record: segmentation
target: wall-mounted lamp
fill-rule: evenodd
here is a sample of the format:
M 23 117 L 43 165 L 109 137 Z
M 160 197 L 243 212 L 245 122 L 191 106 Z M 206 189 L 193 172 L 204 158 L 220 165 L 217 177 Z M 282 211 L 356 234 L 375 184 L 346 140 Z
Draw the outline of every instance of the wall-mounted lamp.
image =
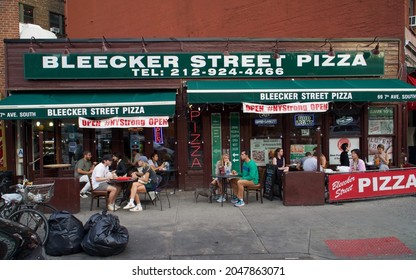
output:
M 325 38 L 325 43 L 321 46 L 319 47 L 323 47 L 328 44 L 330 45 L 329 51 L 328 51 L 327 55 L 332 57 L 335 56 L 335 52 L 334 52 L 332 44 L 330 40 L 326 39 Z
M 103 35 L 102 40 L 102 48 L 101 48 L 103 52 L 107 52 L 108 50 L 107 46 L 110 47 L 111 47 L 111 44 L 107 41 L 105 37 Z
M 377 36 L 376 36 L 373 41 L 369 44 L 364 47 L 369 47 L 375 43 L 376 42 L 377 42 L 376 46 L 371 51 L 372 54 L 376 55 L 380 54 L 379 45 L 379 41 Z
M 230 55 L 229 48 L 229 39 L 227 39 L 227 43 L 225 47 L 225 49 L 223 53 L 224 56 L 229 56 Z
M 278 49 L 279 49 L 278 45 L 279 41 L 277 39 L 274 47 L 274 50 L 273 59 L 279 59 L 280 57 L 280 55 Z
M 33 42 L 34 42 L 39 46 L 40 46 L 40 42 L 39 44 L 34 36 L 33 35 L 30 39 L 30 43 L 29 50 L 30 53 L 34 53 L 36 52 L 33 46 Z
M 66 40 L 65 47 L 63 54 L 65 55 L 69 55 L 70 53 L 70 49 L 69 51 L 68 45 L 72 47 L 73 47 L 73 46 L 69 38 L 67 36 Z
M 141 40 L 142 38 L 142 47 L 141 52 L 144 53 L 148 53 L 148 50 L 146 48 L 146 44 L 144 39 L 142 36 Z

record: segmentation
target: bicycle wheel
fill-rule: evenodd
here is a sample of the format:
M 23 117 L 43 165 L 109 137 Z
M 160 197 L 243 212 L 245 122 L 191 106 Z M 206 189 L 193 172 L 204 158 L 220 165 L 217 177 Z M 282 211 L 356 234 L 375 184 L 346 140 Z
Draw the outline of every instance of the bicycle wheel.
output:
M 22 209 L 15 212 L 10 215 L 8 219 L 19 223 L 24 225 L 30 228 L 37 233 L 41 240 L 43 245 L 45 244 L 48 238 L 49 232 L 49 226 L 47 218 L 40 212 L 36 210 L 27 208 L 26 209 Z
M 53 206 L 49 204 L 41 203 L 36 203 L 33 208 L 43 213 L 44 214 L 51 214 L 55 212 L 58 212 L 58 209 Z

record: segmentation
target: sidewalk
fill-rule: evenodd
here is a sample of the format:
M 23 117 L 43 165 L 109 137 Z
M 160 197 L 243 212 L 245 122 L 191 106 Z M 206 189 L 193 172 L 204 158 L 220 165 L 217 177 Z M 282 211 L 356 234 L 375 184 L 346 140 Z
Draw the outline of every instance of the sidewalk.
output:
M 226 201 L 223 207 L 218 202 L 208 203 L 206 197 L 199 197 L 197 204 L 192 192 L 177 192 L 170 196 L 171 208 L 168 208 L 166 197 L 162 196 L 163 210 L 150 204 L 141 212 L 133 213 L 126 210 L 119 210 L 114 213 L 119 217 L 121 225 L 126 226 L 129 232 L 129 242 L 125 251 L 118 255 L 105 258 L 93 257 L 83 253 L 57 257 L 48 256 L 49 259 L 81 260 L 108 259 L 116 260 L 165 259 L 185 260 L 190 259 L 314 259 L 377 259 L 416 260 L 416 197 L 412 196 L 353 202 L 336 205 L 328 204 L 320 206 L 284 206 L 280 200 L 269 201 L 265 198 L 263 204 L 255 200 L 255 196 L 251 195 L 249 204 L 239 208 Z M 100 211 L 96 208 L 89 212 L 90 199 L 81 199 L 81 212 L 76 215 L 84 224 L 93 213 Z

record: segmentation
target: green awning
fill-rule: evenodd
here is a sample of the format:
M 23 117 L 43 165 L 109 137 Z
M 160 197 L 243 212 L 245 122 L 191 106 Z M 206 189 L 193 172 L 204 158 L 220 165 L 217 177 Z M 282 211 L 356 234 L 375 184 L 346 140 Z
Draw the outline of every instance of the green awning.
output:
M 245 80 L 226 81 L 222 80 L 196 81 L 187 81 L 188 103 L 193 104 L 218 103 L 239 103 L 243 102 L 258 103 L 278 103 L 330 101 L 339 102 L 399 102 L 412 101 L 416 100 L 416 87 L 396 79 L 358 79 L 354 80 Z
M 173 116 L 175 112 L 175 108 L 176 92 L 166 92 L 114 91 L 110 92 L 106 91 L 83 91 L 67 92 L 58 91 L 45 93 L 35 92 L 19 92 L 13 93 L 8 97 L 0 101 L 0 119 L 30 119 L 53 118 L 74 118 L 83 117 L 94 118 L 121 117 L 144 116 Z

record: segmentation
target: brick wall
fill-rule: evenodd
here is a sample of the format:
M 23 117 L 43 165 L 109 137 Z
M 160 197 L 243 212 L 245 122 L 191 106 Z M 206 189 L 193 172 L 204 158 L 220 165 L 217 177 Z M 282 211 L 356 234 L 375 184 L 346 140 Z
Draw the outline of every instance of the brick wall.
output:
M 50 26 L 49 21 L 49 12 L 60 14 L 64 15 L 64 0 L 20 0 L 19 3 L 20 3 L 34 7 L 34 24 L 40 25 L 43 29 L 49 30 Z
M 171 37 L 182 38 L 234 37 L 249 38 L 345 38 L 382 37 L 394 37 L 403 36 L 404 28 L 408 20 L 405 15 L 408 0 L 362 0 L 346 1 L 324 0 L 214 0 L 171 0 L 167 1 L 159 0 L 123 0 L 123 6 L 112 0 L 67 0 L 68 36 L 72 38 L 99 38 L 104 35 L 108 38 L 140 38 L 141 36 L 151 38 L 167 38 Z
M 0 0 L 0 95 L 2 99 L 5 95 L 5 63 L 4 52 L 5 54 L 4 45 L 4 38 L 19 38 L 19 30 L 18 7 L 18 0 Z

